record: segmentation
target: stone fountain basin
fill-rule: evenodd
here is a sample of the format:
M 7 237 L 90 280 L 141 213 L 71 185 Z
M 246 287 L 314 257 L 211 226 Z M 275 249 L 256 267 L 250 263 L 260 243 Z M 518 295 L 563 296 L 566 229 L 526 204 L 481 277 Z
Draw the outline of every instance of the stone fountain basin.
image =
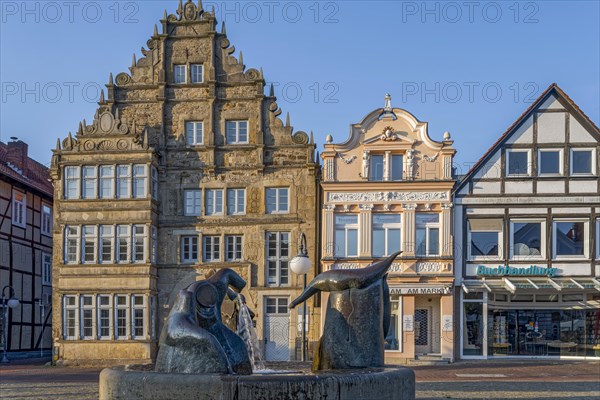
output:
M 194 374 L 162 373 L 148 370 L 142 366 L 129 366 L 104 369 L 100 375 L 99 400 L 131 400 L 136 399 L 153 400 L 190 399 L 199 400 L 313 400 L 319 399 L 336 400 L 415 400 L 415 376 L 413 371 L 407 368 L 391 368 L 326 371 L 315 373 L 294 372 L 245 375 Z

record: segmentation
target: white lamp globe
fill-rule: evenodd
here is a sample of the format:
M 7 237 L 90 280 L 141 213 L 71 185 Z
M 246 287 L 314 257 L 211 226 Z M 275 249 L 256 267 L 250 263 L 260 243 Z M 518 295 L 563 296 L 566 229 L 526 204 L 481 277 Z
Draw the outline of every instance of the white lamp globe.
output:
M 311 265 L 309 258 L 305 256 L 298 255 L 292 259 L 290 263 L 290 267 L 293 272 L 298 275 L 303 275 L 309 272 Z
M 15 298 L 12 298 L 8 300 L 7 304 L 9 308 L 13 309 L 17 307 L 20 304 L 19 300 Z

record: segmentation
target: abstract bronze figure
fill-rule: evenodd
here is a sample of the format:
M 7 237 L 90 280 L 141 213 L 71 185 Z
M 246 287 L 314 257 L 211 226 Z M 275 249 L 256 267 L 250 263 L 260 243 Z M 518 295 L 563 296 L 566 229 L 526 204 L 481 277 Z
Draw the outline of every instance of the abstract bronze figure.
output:
M 180 291 L 161 334 L 156 365 L 156 372 L 205 373 L 238 374 L 252 374 L 252 368 L 246 346 L 242 339 L 224 325 L 221 320 L 221 305 L 226 295 L 234 299 L 247 283 L 231 269 L 222 269 L 208 279 L 194 283 Z
M 389 290 L 386 280 L 388 271 L 394 260 L 401 252 L 398 252 L 383 260 L 365 268 L 353 270 L 332 270 L 321 273 L 310 283 L 300 296 L 289 305 L 291 309 L 320 291 L 330 292 L 327 307 L 324 328 L 312 366 L 313 371 L 335 369 L 378 367 L 384 367 L 384 339 L 388 331 L 390 320 L 390 307 Z

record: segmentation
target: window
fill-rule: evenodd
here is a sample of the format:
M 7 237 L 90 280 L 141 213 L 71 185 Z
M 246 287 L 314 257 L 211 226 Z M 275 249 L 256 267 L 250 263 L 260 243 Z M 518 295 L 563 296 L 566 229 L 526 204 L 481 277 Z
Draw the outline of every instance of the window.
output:
M 157 263 L 158 240 L 157 233 L 157 229 L 154 225 L 151 228 L 151 262 L 153 263 Z
M 589 149 L 571 149 L 571 174 L 574 175 L 582 174 L 584 175 L 593 174 L 595 168 L 594 161 L 594 157 L 593 150 Z
M 82 198 L 87 199 L 93 199 L 97 197 L 97 192 L 96 194 L 97 186 L 97 168 L 93 166 L 83 166 L 82 169 L 82 176 L 83 180 L 82 191 Z
M 245 189 L 227 189 L 227 211 L 228 215 L 241 215 L 245 214 Z
M 158 171 L 156 167 L 152 165 L 151 169 L 152 183 L 152 197 L 157 200 L 158 200 Z
M 335 244 L 334 257 L 354 257 L 358 256 L 358 216 L 350 214 L 351 215 L 335 215 L 334 219 L 335 221 L 335 236 L 334 238 Z
M 509 150 L 506 152 L 507 158 L 507 176 L 525 176 L 530 175 L 530 169 L 529 154 L 530 154 L 528 150 Z
M 95 309 L 92 296 L 87 295 L 80 297 L 81 305 L 81 339 L 94 339 L 94 321 L 95 323 L 94 313 Z
M 510 240 L 512 252 L 511 258 L 523 259 L 536 258 L 538 259 L 544 257 L 545 239 L 545 224 L 540 221 L 511 221 L 511 236 Z
M 205 213 L 207 216 L 223 214 L 223 189 L 206 189 L 206 204 Z
M 114 198 L 114 186 L 115 170 L 114 166 L 100 166 L 99 170 L 100 178 L 99 193 L 99 197 L 103 199 L 110 199 Z
M 583 221 L 553 221 L 553 246 L 554 258 L 562 258 L 587 257 L 587 222 Z
M 198 236 L 183 236 L 181 239 L 181 262 L 194 262 L 198 260 Z
M 201 64 L 192 64 L 191 67 L 191 82 L 194 83 L 202 83 L 203 81 L 203 65 Z
M 502 256 L 500 245 L 501 244 L 503 220 L 501 219 L 468 219 L 469 231 L 469 254 L 471 259 L 483 258 L 492 259 Z
M 203 257 L 205 262 L 213 262 L 220 261 L 220 236 L 203 236 L 203 252 L 204 256 Z
M 114 237 L 114 231 L 113 226 L 103 225 L 99 227 L 100 231 L 99 235 L 100 239 L 99 262 L 102 263 L 111 263 L 113 259 Z
M 17 191 L 13 191 L 12 212 L 12 221 L 13 225 L 20 226 L 18 227 L 26 228 L 26 196 L 24 193 Z
M 373 214 L 372 219 L 373 226 L 372 249 L 373 257 L 379 257 L 388 256 L 400 250 L 401 244 L 401 215 L 397 214 Z
M 80 239 L 79 234 L 79 227 L 66 226 L 65 231 L 65 263 L 70 264 L 77 264 L 79 260 L 79 243 Z
M 265 299 L 266 311 L 267 314 L 289 314 L 288 303 L 288 298 L 278 297 L 268 297 Z
M 398 181 L 402 180 L 403 170 L 403 156 L 401 155 L 392 155 L 391 158 L 391 172 L 390 176 L 392 181 Z
M 131 178 L 131 166 L 127 165 L 118 165 L 117 168 L 117 198 L 130 198 Z
M 267 232 L 266 237 L 267 247 L 266 251 L 267 255 L 267 284 L 270 286 L 282 286 L 289 285 L 289 232 Z
M 146 191 L 147 184 L 147 180 L 146 165 L 133 165 L 133 198 L 143 198 L 147 197 L 147 189 Z
M 77 315 L 78 311 L 77 299 L 76 296 L 63 296 L 63 333 L 64 339 L 69 340 L 74 340 L 78 338 L 77 332 L 78 330 L 78 323 L 79 319 Z
M 126 263 L 130 262 L 131 258 L 130 256 L 131 252 L 131 243 L 130 226 L 124 225 L 118 225 L 117 228 L 117 247 L 116 245 L 117 254 L 116 258 L 119 263 Z
M 384 155 L 372 155 L 370 158 L 369 176 L 369 180 L 374 181 L 383 181 L 384 161 Z
M 288 202 L 289 194 L 289 188 L 266 188 L 266 210 L 268 214 L 279 213 L 289 213 L 289 206 Z
M 384 346 L 385 350 L 393 351 L 397 351 L 401 350 L 402 332 L 402 316 L 401 297 L 398 295 L 392 295 L 390 299 L 391 313 L 390 318 L 390 322 L 387 336 L 385 338 Z
M 65 186 L 64 193 L 65 199 L 79 199 L 80 175 L 80 171 L 79 167 L 74 166 L 64 167 Z
M 145 252 L 146 246 L 146 227 L 143 225 L 133 225 L 133 240 L 134 242 L 132 247 L 133 249 L 133 262 L 138 263 L 144 263 L 146 260 Z
M 184 190 L 184 216 L 201 216 L 202 191 L 201 190 Z
M 187 73 L 186 69 L 186 65 L 174 65 L 174 83 L 177 84 L 185 84 L 187 81 L 186 77 Z
M 439 233 L 439 214 L 427 213 L 416 213 L 416 228 L 415 232 L 416 238 L 416 246 L 415 251 L 418 256 L 432 256 L 439 255 L 440 240 Z
M 52 208 L 44 204 L 42 205 L 41 228 L 41 233 L 45 235 L 51 236 L 52 226 Z
M 144 330 L 145 320 L 144 316 L 145 312 L 144 296 L 140 295 L 133 295 L 131 300 L 132 302 L 131 312 L 132 332 L 132 337 L 135 339 L 145 339 L 145 328 Z
M 227 144 L 243 144 L 248 143 L 248 121 L 226 121 L 226 136 Z
M 120 295 L 115 295 L 115 339 L 120 340 L 127 339 L 128 331 L 127 333 L 128 317 L 128 306 L 127 302 L 128 296 Z
M 83 238 L 83 247 L 82 245 L 83 254 L 82 261 L 85 263 L 93 263 L 96 261 L 97 239 L 97 233 L 96 226 L 82 226 Z
M 46 253 L 42 253 L 42 261 L 43 259 L 42 268 L 42 283 L 45 285 L 51 285 L 52 283 L 52 258 L 51 254 Z
M 596 259 L 600 259 L 600 220 L 599 218 L 596 222 L 596 229 L 595 233 L 596 243 Z
M 242 261 L 242 236 L 235 235 L 237 236 L 225 236 L 226 244 L 226 261 Z
M 111 325 L 111 317 L 110 296 L 102 295 L 98 297 L 97 301 L 98 307 L 97 321 L 98 333 L 98 339 L 110 339 Z
M 203 144 L 203 122 L 186 122 L 185 132 L 186 138 L 186 145 L 199 145 Z
M 552 150 L 544 149 L 539 151 L 539 175 L 562 175 L 563 171 L 562 154 L 562 150 Z
M 156 328 L 157 308 L 157 304 L 156 297 L 152 296 L 149 297 L 150 305 L 150 321 L 149 332 L 152 339 L 156 338 Z

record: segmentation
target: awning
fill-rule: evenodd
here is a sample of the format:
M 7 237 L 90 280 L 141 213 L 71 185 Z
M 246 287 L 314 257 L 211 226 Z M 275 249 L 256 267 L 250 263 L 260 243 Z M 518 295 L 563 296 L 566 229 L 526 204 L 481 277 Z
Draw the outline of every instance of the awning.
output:
M 466 294 L 472 291 L 505 292 L 515 293 L 518 291 L 548 291 L 557 292 L 565 290 L 569 291 L 573 290 L 578 292 L 585 291 L 600 291 L 600 280 L 593 278 L 544 277 L 534 277 L 530 278 L 520 277 L 504 277 L 498 278 L 472 280 L 464 280 L 461 287 Z

